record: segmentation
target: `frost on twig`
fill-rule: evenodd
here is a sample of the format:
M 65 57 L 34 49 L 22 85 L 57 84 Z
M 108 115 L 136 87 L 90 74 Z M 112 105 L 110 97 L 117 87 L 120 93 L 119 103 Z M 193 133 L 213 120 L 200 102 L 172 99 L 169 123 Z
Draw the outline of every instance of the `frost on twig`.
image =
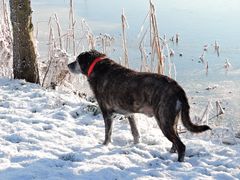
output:
M 96 37 L 96 41 L 97 47 L 98 45 L 104 54 L 109 54 L 111 52 L 111 48 L 114 42 L 114 38 L 108 34 L 101 34 L 100 32 L 100 35 Z

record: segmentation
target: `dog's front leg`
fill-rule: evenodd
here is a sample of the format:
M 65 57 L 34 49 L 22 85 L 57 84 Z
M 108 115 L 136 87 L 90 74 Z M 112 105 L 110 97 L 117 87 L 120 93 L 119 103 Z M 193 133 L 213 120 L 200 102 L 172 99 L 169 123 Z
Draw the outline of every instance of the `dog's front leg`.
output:
M 129 115 L 127 116 L 130 126 L 131 130 L 134 140 L 134 144 L 138 144 L 140 141 L 139 142 L 140 137 L 136 124 L 134 117 L 134 115 Z
M 112 123 L 113 125 L 112 121 L 113 123 L 112 117 L 112 113 L 110 113 L 106 111 L 102 111 L 105 125 L 105 139 L 103 143 L 104 145 L 108 145 L 111 141 L 112 129 Z

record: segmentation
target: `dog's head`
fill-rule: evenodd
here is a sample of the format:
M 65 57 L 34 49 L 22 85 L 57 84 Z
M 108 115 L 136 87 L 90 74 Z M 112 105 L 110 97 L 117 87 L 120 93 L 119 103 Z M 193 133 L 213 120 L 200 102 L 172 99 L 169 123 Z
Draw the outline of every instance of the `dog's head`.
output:
M 81 73 L 85 75 L 87 75 L 88 71 L 89 68 L 92 63 L 96 58 L 103 57 L 106 55 L 99 52 L 96 50 L 89 50 L 91 51 L 87 51 L 80 54 L 75 61 L 69 64 L 68 63 L 68 67 L 70 71 L 71 72 L 75 74 L 79 74 Z

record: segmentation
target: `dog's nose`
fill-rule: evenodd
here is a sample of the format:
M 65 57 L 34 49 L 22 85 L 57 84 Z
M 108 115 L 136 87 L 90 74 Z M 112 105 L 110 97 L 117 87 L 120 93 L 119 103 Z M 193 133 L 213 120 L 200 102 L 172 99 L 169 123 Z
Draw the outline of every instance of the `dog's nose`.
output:
M 67 65 L 69 69 L 72 69 L 73 64 L 71 63 Z
M 80 74 L 81 72 L 81 70 L 77 62 L 75 61 L 67 65 L 69 70 L 71 70 L 69 71 L 75 74 Z
M 72 63 L 71 63 L 67 65 L 68 69 L 72 72 L 73 67 Z
M 70 72 L 75 73 L 75 63 L 73 62 L 67 65 Z

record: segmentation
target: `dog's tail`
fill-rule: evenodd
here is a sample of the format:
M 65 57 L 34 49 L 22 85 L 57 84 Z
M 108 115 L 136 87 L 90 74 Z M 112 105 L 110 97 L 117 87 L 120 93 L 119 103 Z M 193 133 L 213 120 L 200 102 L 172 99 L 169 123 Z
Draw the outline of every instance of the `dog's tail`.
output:
M 179 99 L 181 102 L 182 107 L 181 112 L 181 117 L 183 125 L 187 128 L 186 129 L 190 131 L 195 133 L 199 133 L 207 130 L 211 130 L 211 128 L 209 126 L 205 125 L 196 125 L 192 123 L 189 115 L 189 111 L 190 107 L 188 101 L 188 100 L 184 91 L 182 90 L 183 91 L 179 94 L 181 94 L 179 98 Z

